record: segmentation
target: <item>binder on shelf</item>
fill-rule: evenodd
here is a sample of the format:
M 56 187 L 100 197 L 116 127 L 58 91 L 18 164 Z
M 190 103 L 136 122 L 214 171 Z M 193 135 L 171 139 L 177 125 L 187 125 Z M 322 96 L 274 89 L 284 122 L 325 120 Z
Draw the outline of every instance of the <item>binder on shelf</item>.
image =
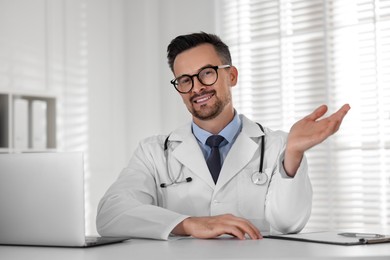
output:
M 31 148 L 36 149 L 47 149 L 47 102 L 40 100 L 33 100 L 31 103 L 30 128 L 31 132 L 30 138 L 31 144 Z
M 0 94 L 0 149 L 3 148 L 8 148 L 8 131 L 9 127 L 8 120 L 8 110 L 7 108 L 8 104 Z
M 28 147 L 29 130 L 28 123 L 28 101 L 24 99 L 19 98 L 15 98 L 17 99 L 14 99 L 14 121 L 13 136 L 14 148 L 17 149 L 27 149 Z

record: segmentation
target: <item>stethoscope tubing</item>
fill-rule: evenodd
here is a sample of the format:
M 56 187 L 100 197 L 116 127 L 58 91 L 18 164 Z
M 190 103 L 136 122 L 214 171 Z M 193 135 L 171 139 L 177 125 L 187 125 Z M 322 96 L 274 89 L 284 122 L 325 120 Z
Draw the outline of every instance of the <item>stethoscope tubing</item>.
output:
M 165 188 L 172 185 L 182 183 L 191 182 L 193 178 L 189 177 L 185 179 L 187 180 L 183 181 L 178 181 L 181 175 L 182 165 L 181 167 L 179 175 L 173 180 L 172 176 L 170 175 L 169 162 L 169 153 L 168 144 L 170 135 L 168 135 L 165 140 L 164 143 L 164 151 L 166 159 L 167 173 L 169 179 L 171 183 L 163 183 L 159 186 L 162 188 Z M 257 123 L 256 123 L 264 134 L 261 137 L 261 145 L 260 162 L 258 174 L 261 176 L 263 174 L 263 169 L 265 150 L 265 133 L 264 129 L 261 124 Z M 263 185 L 267 181 L 259 183 L 258 183 L 254 181 L 254 184 L 259 185 Z M 265 180 L 267 180 L 267 176 L 265 176 Z
M 257 123 L 256 123 L 260 128 L 264 134 L 263 136 L 262 134 L 261 141 L 261 154 L 260 158 L 259 173 L 263 173 L 264 154 L 265 152 L 265 133 L 264 129 L 261 124 Z

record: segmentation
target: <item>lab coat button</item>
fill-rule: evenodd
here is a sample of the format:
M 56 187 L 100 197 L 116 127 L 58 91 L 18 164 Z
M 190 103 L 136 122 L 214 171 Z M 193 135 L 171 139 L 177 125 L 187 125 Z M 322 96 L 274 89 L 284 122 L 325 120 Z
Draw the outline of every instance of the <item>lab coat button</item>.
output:
M 214 200 L 213 202 L 214 204 L 218 204 L 220 202 L 218 200 Z

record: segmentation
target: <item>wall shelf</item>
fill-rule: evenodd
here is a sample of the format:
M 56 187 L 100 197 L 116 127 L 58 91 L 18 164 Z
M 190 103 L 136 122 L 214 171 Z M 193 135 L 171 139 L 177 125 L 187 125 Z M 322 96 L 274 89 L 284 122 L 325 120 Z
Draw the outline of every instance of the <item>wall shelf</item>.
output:
M 57 147 L 57 96 L 48 94 L 39 95 L 41 94 L 24 92 L 0 91 L 0 153 L 23 152 L 32 152 L 55 151 Z

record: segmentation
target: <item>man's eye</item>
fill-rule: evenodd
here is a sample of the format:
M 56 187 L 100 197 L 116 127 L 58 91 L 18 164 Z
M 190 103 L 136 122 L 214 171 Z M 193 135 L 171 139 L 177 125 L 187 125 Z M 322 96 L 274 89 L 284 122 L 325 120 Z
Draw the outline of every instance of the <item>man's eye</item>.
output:
M 186 85 L 191 83 L 191 79 L 188 77 L 184 77 L 179 79 L 178 80 L 179 85 Z
M 208 69 L 204 69 L 201 73 L 202 78 L 203 77 L 207 77 L 212 76 L 216 73 L 215 72 L 213 69 L 209 68 Z

